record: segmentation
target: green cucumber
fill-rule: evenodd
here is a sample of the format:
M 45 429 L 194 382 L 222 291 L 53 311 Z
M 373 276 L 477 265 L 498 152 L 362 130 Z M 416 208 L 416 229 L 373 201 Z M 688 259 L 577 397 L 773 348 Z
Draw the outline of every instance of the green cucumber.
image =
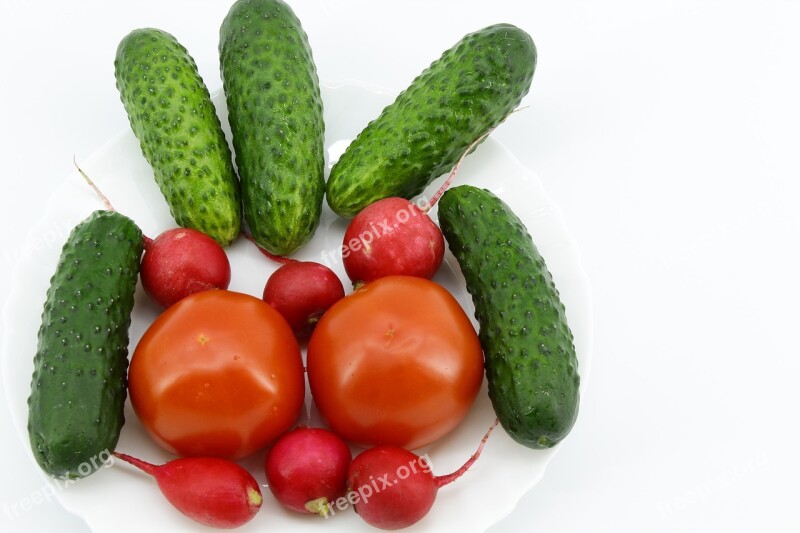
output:
M 238 180 L 233 167 L 232 156 L 208 90 L 198 72 L 195 62 L 184 47 L 171 35 L 158 29 L 145 28 L 132 31 L 119 43 L 115 63 L 116 83 L 133 131 L 139 141 L 144 156 L 153 168 L 156 181 L 177 224 L 206 233 L 223 246 L 230 244 L 238 235 L 241 224 L 241 204 Z
M 570 431 L 576 419 L 579 405 L 579 383 L 578 364 L 571 331 L 568 325 L 563 304 L 544 261 L 523 223 L 502 200 L 488 191 L 463 184 L 448 190 L 440 198 L 438 216 L 443 234 L 463 273 L 475 306 L 475 315 L 480 325 L 479 337 L 484 350 L 487 379 L 491 401 L 500 422 L 513 439 L 530 448 L 549 448 L 561 441 Z
M 281 0 L 238 0 L 232 7 L 221 25 L 219 49 L 222 79 L 227 101 L 236 161 L 241 180 L 244 216 L 253 238 L 260 246 L 277 255 L 290 254 L 311 239 L 319 223 L 324 192 L 324 124 L 319 82 L 307 37 L 292 9 Z
M 526 32 L 510 24 L 497 24 L 469 34 L 447 51 L 412 82 L 408 88 L 357 136 L 331 170 L 327 185 L 327 200 L 333 211 L 344 217 L 351 218 L 368 205 L 385 197 L 396 196 L 411 199 L 421 193 L 431 181 L 448 171 L 475 140 L 505 119 L 518 105 L 529 90 L 536 65 L 536 49 L 532 39 Z
M 45 472 L 54 477 L 67 478 L 83 477 L 97 470 L 115 448 L 124 420 L 123 409 L 127 393 L 126 382 L 129 328 L 143 245 L 142 231 L 128 218 L 113 211 L 96 211 L 73 229 L 62 249 L 56 270 L 50 281 L 43 310 L 29 398 L 28 433 L 34 457 Z

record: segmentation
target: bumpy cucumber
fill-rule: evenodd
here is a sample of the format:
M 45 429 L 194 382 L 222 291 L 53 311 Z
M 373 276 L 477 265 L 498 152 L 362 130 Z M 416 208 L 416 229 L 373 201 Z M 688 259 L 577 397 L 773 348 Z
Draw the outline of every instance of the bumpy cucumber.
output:
M 568 434 L 576 420 L 579 404 L 579 385 L 578 364 L 571 331 L 567 323 L 564 306 L 546 266 L 524 225 L 505 203 L 489 191 L 464 185 L 447 190 L 440 199 L 438 215 L 441 227 L 450 248 L 459 263 L 475 306 L 475 315 L 480 325 L 479 335 L 484 351 L 489 395 L 500 422 L 513 439 L 531 448 L 546 448 L 554 446 Z
M 510 24 L 497 24 L 469 34 L 435 61 L 373 121 L 360 133 L 333 167 L 327 185 L 327 201 L 335 212 L 344 217 L 352 217 L 369 204 L 386 197 L 398 196 L 410 199 L 421 193 L 432 180 L 450 170 L 465 150 L 480 136 L 501 122 L 520 102 L 529 90 L 536 64 L 536 49 L 531 37 L 524 31 Z
M 62 249 L 55 273 L 51 279 L 43 310 L 29 400 L 28 432 L 34 456 L 43 470 L 52 476 L 73 478 L 85 476 L 95 471 L 115 448 L 124 420 L 123 409 L 126 397 L 126 380 L 129 328 L 143 242 L 142 232 L 130 219 L 115 212 L 97 211 L 73 229 Z
M 221 26 L 219 47 L 221 70 L 228 107 L 236 161 L 240 175 L 245 219 L 256 242 L 274 254 L 285 255 L 294 251 L 310 239 L 319 223 L 324 192 L 324 127 L 319 82 L 307 37 L 292 9 L 280 0 L 239 0 L 231 8 Z
M 172 35 L 158 29 L 146 28 L 132 31 L 118 45 L 115 64 L 117 86 L 133 130 L 140 143 L 143 154 L 154 170 L 155 178 L 175 220 L 179 225 L 205 232 L 225 247 L 235 239 L 241 227 L 241 206 L 238 180 L 233 167 L 232 156 L 208 90 L 200 76 L 194 61 L 187 51 Z

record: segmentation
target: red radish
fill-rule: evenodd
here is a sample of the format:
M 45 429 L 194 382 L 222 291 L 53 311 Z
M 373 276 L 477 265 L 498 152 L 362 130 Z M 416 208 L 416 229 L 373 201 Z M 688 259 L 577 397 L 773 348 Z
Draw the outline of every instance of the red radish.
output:
M 263 292 L 262 299 L 278 311 L 289 323 L 298 339 L 305 339 L 309 337 L 319 319 L 325 311 L 344 296 L 344 287 L 336 274 L 329 268 L 319 263 L 299 261 L 288 257 L 274 255 L 260 246 L 249 233 L 243 232 L 246 238 L 255 244 L 261 253 L 273 261 L 282 265 L 268 279 Z
M 329 503 L 346 494 L 347 471 L 351 461 L 350 449 L 343 439 L 327 429 L 300 427 L 283 435 L 272 447 L 266 456 L 265 467 L 267 482 L 272 493 L 281 504 L 290 509 L 302 513 L 314 513 L 327 516 Z
M 427 214 L 451 183 L 465 157 L 495 129 L 491 128 L 475 140 L 464 152 L 431 200 L 416 204 L 404 198 L 390 197 L 372 203 L 357 214 L 348 226 L 343 240 L 342 253 L 343 263 L 348 276 L 355 285 L 391 275 L 407 275 L 431 279 L 440 267 L 444 253 L 444 239 L 440 229 Z
M 215 240 L 206 234 L 197 230 L 186 228 L 173 228 L 162 233 L 154 240 L 144 235 L 145 253 L 142 260 L 140 275 L 145 292 L 157 303 L 164 307 L 168 307 L 190 294 L 204 290 L 219 289 L 227 289 L 231 275 L 230 263 L 224 250 Z M 116 211 L 109 200 L 74 160 L 77 170 L 104 203 L 108 210 Z
M 263 292 L 263 300 L 272 306 L 286 319 L 298 338 L 307 338 L 324 312 L 344 296 L 344 289 L 341 280 L 331 269 L 319 263 L 296 261 L 292 260 L 279 268 L 268 279 Z
M 154 465 L 115 451 L 114 456 L 133 465 L 154 477 L 161 491 L 170 503 L 179 511 L 191 519 L 210 527 L 229 529 L 238 527 L 250 521 L 261 507 L 263 499 L 258 483 L 249 472 L 235 462 L 217 458 L 203 457 L 191 457 L 175 459 L 162 465 Z
M 374 202 L 359 212 L 349 225 L 344 236 L 342 250 L 343 263 L 348 276 L 354 283 L 367 282 L 390 275 L 408 275 L 430 279 L 440 267 L 444 252 L 444 240 L 440 229 L 420 207 L 405 198 L 391 197 Z
M 161 306 L 168 307 L 183 298 L 199 291 L 217 289 L 228 289 L 231 276 L 231 267 L 224 249 L 212 238 L 203 232 L 186 228 L 173 228 L 162 233 L 153 240 L 146 239 L 140 274 L 143 287 L 148 295 Z
M 354 506 L 359 516 L 371 525 L 383 529 L 392 530 L 408 527 L 422 519 L 432 507 L 439 489 L 457 479 L 467 471 L 479 457 L 490 434 L 498 422 L 496 419 L 483 438 L 477 450 L 464 465 L 450 475 L 434 476 L 427 455 L 421 457 L 403 448 L 394 446 L 379 446 L 366 450 L 354 458 L 348 473 L 348 486 L 354 494 L 347 499 L 355 500 Z

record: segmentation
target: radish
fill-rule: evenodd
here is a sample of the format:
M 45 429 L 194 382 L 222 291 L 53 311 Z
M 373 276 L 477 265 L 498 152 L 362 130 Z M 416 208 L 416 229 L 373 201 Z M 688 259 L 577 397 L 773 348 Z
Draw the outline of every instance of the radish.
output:
M 217 458 L 205 457 L 191 457 L 175 459 L 162 465 L 154 465 L 122 453 L 115 452 L 114 456 L 133 465 L 148 474 L 154 477 L 161 491 L 170 503 L 184 515 L 200 523 L 211 527 L 229 529 L 238 527 L 250 521 L 261 507 L 263 500 L 259 485 L 250 473 L 235 462 Z
M 303 340 L 308 338 L 324 312 L 344 296 L 344 288 L 340 279 L 331 269 L 319 263 L 308 261 L 301 261 L 288 257 L 275 255 L 260 246 L 246 230 L 242 234 L 255 245 L 261 253 L 271 260 L 282 265 L 268 279 L 263 292 L 262 299 L 278 311 L 287 321 L 298 339 Z
M 155 302 L 164 307 L 168 307 L 190 294 L 204 290 L 219 289 L 227 289 L 230 283 L 231 271 L 229 260 L 223 248 L 212 238 L 206 234 L 197 230 L 186 228 L 175 228 L 163 232 L 154 239 L 144 236 L 144 247 L 145 251 L 140 268 L 140 276 L 144 290 Z M 117 211 L 109 200 L 74 160 L 75 165 L 84 180 L 88 183 L 110 211 Z
M 145 238 L 145 252 L 141 264 L 140 277 L 146 293 L 156 302 L 164 307 L 169 307 L 181 299 L 199 291 L 217 289 L 228 289 L 231 277 L 231 267 L 224 249 L 212 238 L 206 234 L 197 230 L 185 228 L 173 228 L 162 233 L 153 240 Z
M 444 252 L 444 239 L 440 229 L 427 214 L 451 183 L 465 157 L 495 129 L 491 128 L 477 139 L 467 148 L 431 200 L 417 204 L 403 198 L 389 197 L 376 201 L 360 211 L 349 224 L 344 236 L 342 248 L 343 263 L 348 276 L 356 286 L 388 275 L 407 275 L 431 279 L 437 272 L 443 260 Z
M 490 434 L 499 421 L 495 420 L 483 438 L 477 450 L 466 463 L 453 473 L 441 476 L 434 476 L 427 455 L 419 456 L 401 447 L 386 445 L 371 448 L 356 456 L 352 462 L 348 472 L 349 501 L 354 501 L 354 507 L 359 516 L 371 525 L 383 529 L 392 530 L 408 527 L 422 519 L 432 507 L 439 489 L 461 477 L 478 459 Z
M 347 493 L 347 471 L 351 461 L 350 449 L 343 439 L 327 429 L 300 427 L 283 435 L 272 447 L 267 454 L 265 464 L 266 476 L 269 488 L 278 501 L 287 508 L 302 513 L 314 513 L 327 516 L 329 503 Z
M 331 269 L 319 263 L 296 261 L 292 260 L 277 269 L 268 279 L 263 292 L 263 300 L 272 306 L 286 319 L 299 339 L 308 338 L 322 314 L 335 303 L 344 297 L 344 288 L 340 279 Z
M 430 279 L 440 267 L 444 253 L 444 239 L 441 231 L 426 213 L 414 203 L 404 198 L 390 197 L 372 203 L 357 214 L 348 227 L 344 235 L 342 250 L 343 263 L 348 276 L 354 283 L 367 282 L 390 275 L 408 275 Z

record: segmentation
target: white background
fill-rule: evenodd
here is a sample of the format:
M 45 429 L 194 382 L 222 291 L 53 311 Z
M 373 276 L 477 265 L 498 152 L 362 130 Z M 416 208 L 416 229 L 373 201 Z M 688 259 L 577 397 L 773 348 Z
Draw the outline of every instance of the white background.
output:
M 511 22 L 529 31 L 538 46 L 539 62 L 525 111 L 512 117 L 493 134 L 539 175 L 580 245 L 585 268 L 594 286 L 595 338 L 592 369 L 586 383 L 579 422 L 538 484 L 493 531 L 581 532 L 586 531 L 798 531 L 797 385 L 800 380 L 800 353 L 795 332 L 800 321 L 800 209 L 800 5 L 794 1 L 550 2 L 293 0 L 292 4 L 308 33 L 322 80 L 357 79 L 400 92 L 422 68 L 466 33 L 495 22 Z M 136 26 L 157 26 L 174 34 L 193 54 L 210 89 L 220 88 L 217 53 L 218 29 L 230 1 L 75 2 L 0 0 L 0 232 L 0 301 L 5 301 L 11 286 L 10 270 L 23 250 L 28 227 L 41 216 L 47 193 L 71 171 L 72 157 L 85 158 L 128 125 L 114 85 L 113 58 L 118 40 Z M 13 431 L 6 408 L 0 406 L 0 504 L 15 505 L 41 487 L 42 481 Z M 28 512 L 0 513 L 0 530 L 7 532 L 87 532 L 85 524 L 53 503 L 43 502 Z

